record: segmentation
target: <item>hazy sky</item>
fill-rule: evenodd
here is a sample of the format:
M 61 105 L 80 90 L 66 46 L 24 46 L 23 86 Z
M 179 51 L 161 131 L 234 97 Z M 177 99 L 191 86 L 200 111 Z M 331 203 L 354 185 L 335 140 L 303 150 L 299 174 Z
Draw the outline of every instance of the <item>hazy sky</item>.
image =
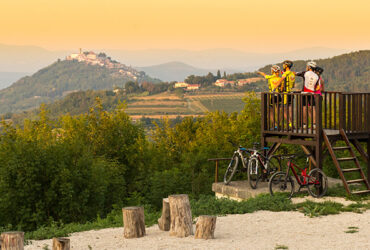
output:
M 187 49 L 232 48 L 258 52 L 285 51 L 301 48 L 319 46 L 347 49 L 370 49 L 370 0 L 312 0 L 308 1 L 298 0 L 293 1 L 259 0 L 252 1 L 248 0 L 0 0 L 0 43 L 20 45 L 36 45 L 51 49 L 99 48 L 106 49 L 139 49 L 156 48 L 165 49 L 180 48 Z

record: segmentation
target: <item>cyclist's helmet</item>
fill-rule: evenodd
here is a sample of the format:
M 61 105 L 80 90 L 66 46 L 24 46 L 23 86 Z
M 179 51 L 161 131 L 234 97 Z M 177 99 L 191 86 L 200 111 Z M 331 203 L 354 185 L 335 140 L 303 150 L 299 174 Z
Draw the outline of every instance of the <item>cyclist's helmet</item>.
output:
M 289 69 L 292 68 L 293 64 L 293 62 L 289 60 L 286 60 L 282 63 L 285 64 Z
M 316 62 L 312 61 L 311 61 L 307 63 L 307 66 L 311 68 L 311 69 L 315 69 L 317 66 Z
M 323 73 L 324 69 L 318 66 L 315 68 L 315 72 L 320 75 Z
M 277 65 L 273 65 L 271 68 L 272 71 L 275 72 L 275 73 L 280 71 L 280 67 Z

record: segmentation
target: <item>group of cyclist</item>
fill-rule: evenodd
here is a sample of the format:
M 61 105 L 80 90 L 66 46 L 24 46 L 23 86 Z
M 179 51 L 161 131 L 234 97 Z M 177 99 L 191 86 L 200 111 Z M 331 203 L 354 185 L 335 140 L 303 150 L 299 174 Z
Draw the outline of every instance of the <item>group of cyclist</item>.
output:
M 293 62 L 289 60 L 285 60 L 283 63 L 283 69 L 282 71 L 278 65 L 273 65 L 271 68 L 271 75 L 268 75 L 263 72 L 256 72 L 268 80 L 269 93 L 291 93 L 295 85 L 296 76 L 302 77 L 304 82 L 301 93 L 306 94 L 318 94 L 321 96 L 324 89 L 324 81 L 321 75 L 324 70 L 313 61 L 308 62 L 306 66 L 306 70 L 301 72 L 295 72 L 291 70 L 293 66 Z M 287 106 L 286 112 L 284 114 L 285 119 L 289 119 L 289 127 L 292 128 L 292 95 L 284 95 L 284 99 L 279 95 L 274 95 L 270 100 L 270 106 L 279 105 L 283 104 Z M 309 98 L 303 98 L 302 103 L 303 106 L 309 106 L 305 109 L 303 109 L 303 121 L 307 120 L 307 108 L 309 111 L 310 115 L 312 107 L 314 110 L 312 119 L 314 124 L 316 119 L 315 113 L 315 102 L 313 96 Z M 270 109 L 270 120 L 273 120 L 274 113 L 273 109 Z M 306 124 L 302 125 L 305 129 Z M 287 116 L 289 111 L 289 117 Z

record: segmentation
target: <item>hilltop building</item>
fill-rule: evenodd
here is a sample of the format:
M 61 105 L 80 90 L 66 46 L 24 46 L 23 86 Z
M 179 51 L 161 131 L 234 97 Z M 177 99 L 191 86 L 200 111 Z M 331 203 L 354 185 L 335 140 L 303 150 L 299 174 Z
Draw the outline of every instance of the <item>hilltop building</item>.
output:
M 237 85 L 239 86 L 243 86 L 247 84 L 254 83 L 252 82 L 257 82 L 265 79 L 261 78 L 262 77 L 253 77 L 255 78 L 240 79 L 237 81 Z
M 244 85 L 259 81 L 263 80 L 263 78 L 257 77 L 254 78 L 240 79 L 236 81 L 230 81 L 226 79 L 219 79 L 213 84 L 216 86 L 223 88 L 230 84 L 230 86 L 244 86 Z
M 141 73 L 131 67 L 129 67 L 125 65 L 113 60 L 109 57 L 107 57 L 105 53 L 101 53 L 97 54 L 95 52 L 91 51 L 87 52 L 83 52 L 81 48 L 78 53 L 73 53 L 66 57 L 66 60 L 82 62 L 83 62 L 90 65 L 97 65 L 103 67 L 105 67 L 111 69 L 116 69 L 118 70 L 118 74 L 130 77 L 136 80 L 140 74 Z
M 219 79 L 213 84 L 216 86 L 222 87 L 226 87 L 229 83 L 232 87 L 233 86 L 235 85 L 235 81 L 229 81 L 226 79 Z
M 188 91 L 195 90 L 199 90 L 200 86 L 199 84 L 188 84 L 187 88 L 185 89 Z
M 184 82 L 176 82 L 174 86 L 174 88 L 187 88 L 189 84 Z

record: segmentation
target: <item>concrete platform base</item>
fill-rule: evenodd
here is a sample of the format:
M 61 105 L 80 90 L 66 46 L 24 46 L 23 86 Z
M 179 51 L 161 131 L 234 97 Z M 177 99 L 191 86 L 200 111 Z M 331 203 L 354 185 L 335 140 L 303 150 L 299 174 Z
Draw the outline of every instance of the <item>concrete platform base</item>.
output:
M 258 184 L 258 188 L 256 189 L 252 189 L 247 181 L 232 181 L 229 185 L 225 185 L 223 182 L 213 183 L 212 187 L 212 191 L 215 192 L 216 197 L 219 198 L 228 198 L 234 200 L 240 201 L 255 197 L 256 196 L 262 193 L 269 193 L 268 186 L 268 182 L 262 182 Z
M 269 192 L 268 186 L 268 182 L 262 182 L 258 183 L 257 189 L 252 189 L 247 181 L 233 181 L 228 185 L 226 185 L 222 182 L 214 183 L 212 185 L 212 190 L 217 198 L 227 198 L 232 200 L 241 201 L 249 199 L 254 197 L 262 193 L 268 194 Z M 328 187 L 334 187 L 338 185 L 342 185 L 342 181 L 340 179 L 336 179 L 328 177 Z M 298 184 L 295 182 L 295 191 L 297 191 Z

